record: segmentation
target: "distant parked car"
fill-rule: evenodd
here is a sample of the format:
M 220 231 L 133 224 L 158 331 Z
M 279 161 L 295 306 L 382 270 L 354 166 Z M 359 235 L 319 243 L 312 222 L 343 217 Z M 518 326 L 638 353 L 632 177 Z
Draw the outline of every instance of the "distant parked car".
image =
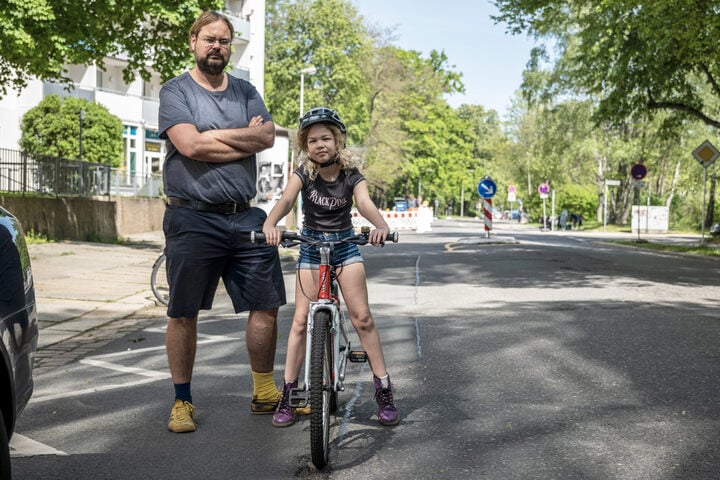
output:
M 406 199 L 402 197 L 395 197 L 394 200 L 394 210 L 400 212 L 404 212 L 408 210 L 408 203 Z
M 7 480 L 11 479 L 11 469 L 9 443 L 14 431 L 16 420 L 27 404 L 33 392 L 33 363 L 38 341 L 38 324 L 33 276 L 25 236 L 19 221 L 8 211 L 0 206 L 0 411 L 0 480 Z

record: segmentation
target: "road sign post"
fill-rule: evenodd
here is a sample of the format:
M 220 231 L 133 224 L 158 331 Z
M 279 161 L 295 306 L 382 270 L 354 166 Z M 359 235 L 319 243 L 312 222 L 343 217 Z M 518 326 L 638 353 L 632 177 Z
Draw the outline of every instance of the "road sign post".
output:
M 720 151 L 708 140 L 707 139 L 692 152 L 693 157 L 700 163 L 704 170 L 703 193 L 701 228 L 701 245 L 704 245 L 705 217 L 707 181 L 707 168 L 715 162 L 720 156 Z
M 548 184 L 544 183 L 538 186 L 538 191 L 543 202 L 543 230 L 547 230 L 548 226 L 547 225 L 546 202 L 550 188 Z M 550 227 L 552 230 L 552 218 L 550 221 Z
M 492 228 L 492 197 L 496 194 L 497 187 L 494 181 L 488 176 L 484 176 L 478 184 L 477 190 L 483 201 L 484 224 L 487 238 L 489 239 Z
M 633 187 L 635 191 L 635 197 L 637 209 L 638 215 L 640 211 L 640 191 L 644 185 L 642 181 L 645 177 L 647 173 L 647 170 L 644 164 L 639 163 L 635 163 L 631 168 L 631 175 L 634 179 Z M 640 237 L 639 218 L 638 219 L 638 227 L 637 231 L 638 241 L 640 241 Z

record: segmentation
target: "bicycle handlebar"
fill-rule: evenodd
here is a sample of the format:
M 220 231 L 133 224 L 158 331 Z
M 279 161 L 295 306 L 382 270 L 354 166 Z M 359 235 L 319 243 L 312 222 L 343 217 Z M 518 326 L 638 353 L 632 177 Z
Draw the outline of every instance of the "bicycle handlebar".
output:
M 367 245 L 369 238 L 369 233 L 362 233 L 343 239 L 332 241 L 319 240 L 309 237 L 304 236 L 296 232 L 286 231 L 281 232 L 281 245 L 286 248 L 298 245 L 302 243 L 314 244 L 329 243 L 337 245 L 344 243 L 353 243 L 357 245 Z M 252 231 L 250 234 L 250 240 L 252 243 L 265 242 L 265 233 Z M 399 239 L 399 232 L 389 232 L 385 240 L 397 243 Z

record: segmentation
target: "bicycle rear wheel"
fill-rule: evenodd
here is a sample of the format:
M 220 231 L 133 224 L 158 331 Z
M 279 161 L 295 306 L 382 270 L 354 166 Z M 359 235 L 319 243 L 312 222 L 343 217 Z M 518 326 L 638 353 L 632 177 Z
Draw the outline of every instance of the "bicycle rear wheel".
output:
M 310 389 L 309 393 L 311 406 L 310 420 L 311 452 L 312 462 L 319 470 L 327 466 L 329 455 L 329 434 L 331 405 L 334 392 L 333 388 L 332 369 L 333 358 L 331 336 L 329 331 L 330 313 L 325 310 L 318 310 L 315 314 L 311 342 L 310 377 Z
M 154 263 L 151 275 L 151 289 L 156 298 L 164 305 L 168 305 L 169 299 L 169 284 L 167 278 L 165 260 L 165 255 L 161 254 Z

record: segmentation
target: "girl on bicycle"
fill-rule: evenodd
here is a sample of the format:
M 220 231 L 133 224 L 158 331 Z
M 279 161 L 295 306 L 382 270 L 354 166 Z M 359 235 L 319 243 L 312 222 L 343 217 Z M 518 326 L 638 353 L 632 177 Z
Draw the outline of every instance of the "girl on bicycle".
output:
M 364 176 L 353 165 L 353 157 L 346 147 L 346 126 L 334 110 L 322 107 L 309 110 L 300 121 L 296 144 L 300 165 L 293 173 L 281 198 L 268 215 L 263 227 L 267 242 L 277 246 L 281 239 L 281 231 L 276 228 L 277 223 L 290 212 L 301 191 L 304 218 L 303 235 L 320 239 L 336 240 L 354 235 L 351 213 L 354 198 L 359 213 L 376 227 L 369 233 L 369 242 L 376 246 L 384 242 L 389 232 L 389 227 L 370 197 Z M 384 425 L 396 425 L 399 421 L 399 413 L 394 403 L 391 383 L 387 372 L 378 331 L 370 311 L 363 259 L 357 246 L 349 242 L 335 249 L 332 262 L 337 272 L 337 280 L 345 301 L 351 321 L 359 337 L 360 342 L 368 357 L 373 374 L 379 421 Z M 296 413 L 289 403 L 289 391 L 296 386 L 305 355 L 307 317 L 310 303 L 318 291 L 317 274 L 320 258 L 316 248 L 302 243 L 297 264 L 295 310 L 292 326 L 289 334 L 282 397 L 273 416 L 274 427 L 288 427 L 296 422 Z

